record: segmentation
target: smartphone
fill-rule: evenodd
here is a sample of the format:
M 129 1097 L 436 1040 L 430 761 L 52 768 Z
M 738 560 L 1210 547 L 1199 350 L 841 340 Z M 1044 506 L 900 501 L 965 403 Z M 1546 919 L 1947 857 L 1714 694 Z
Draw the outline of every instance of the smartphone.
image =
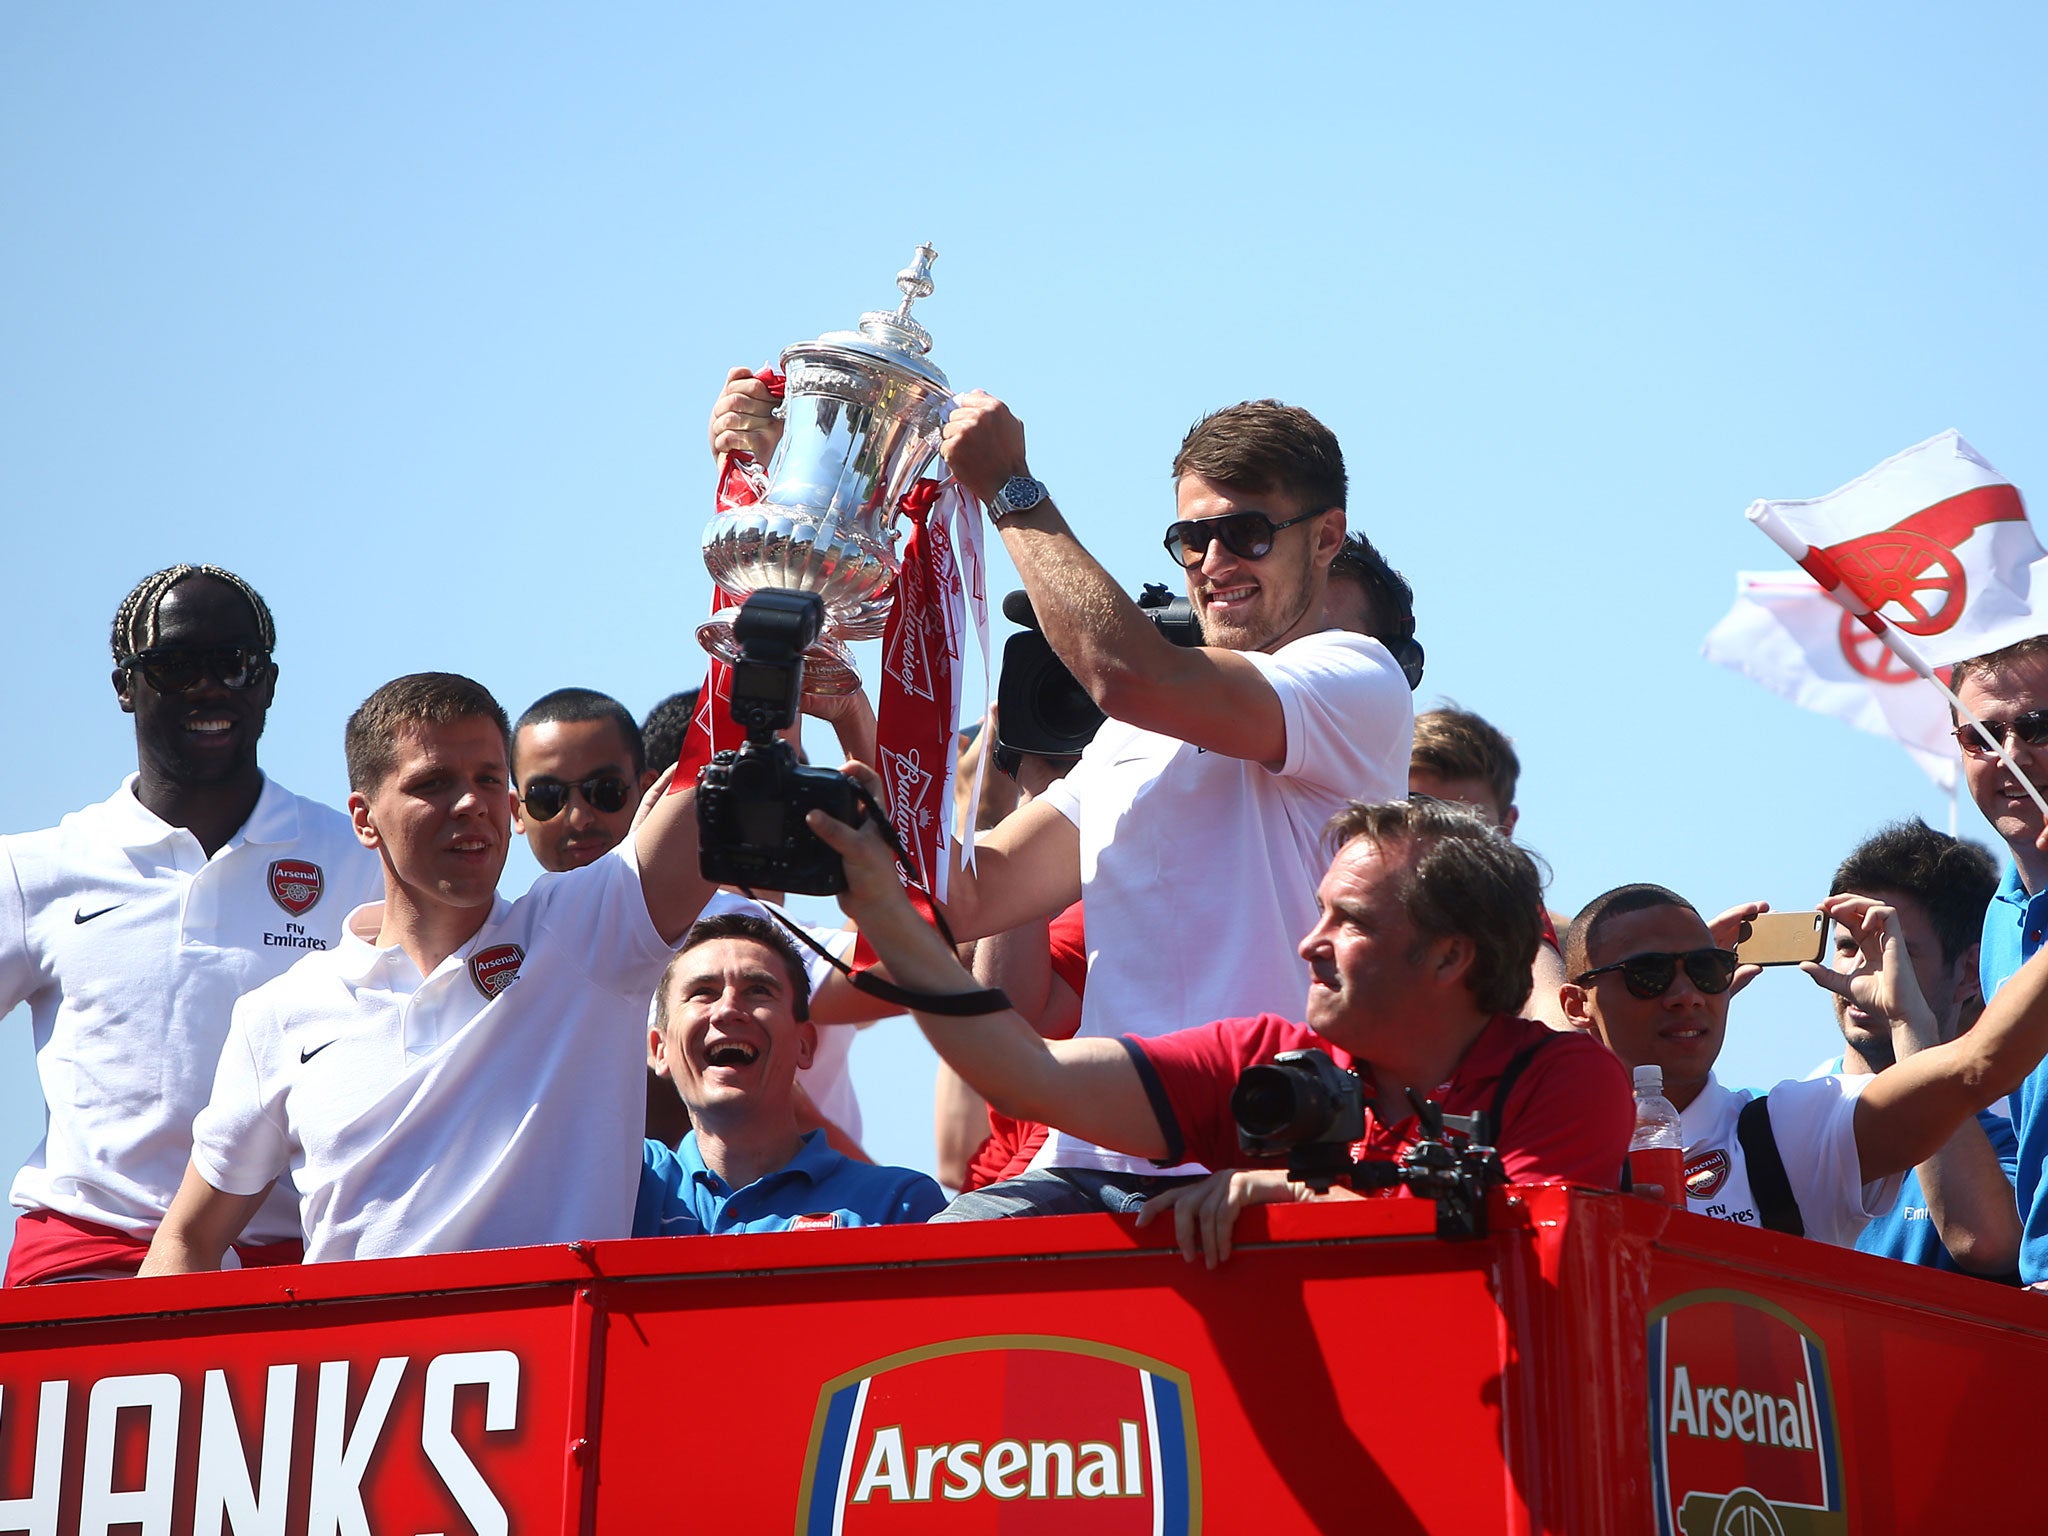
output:
M 1817 910 L 1783 913 L 1772 912 L 1760 914 L 1748 920 L 1736 948 L 1739 963 L 1765 966 L 1817 962 L 1822 958 L 1826 934 L 1826 921 Z

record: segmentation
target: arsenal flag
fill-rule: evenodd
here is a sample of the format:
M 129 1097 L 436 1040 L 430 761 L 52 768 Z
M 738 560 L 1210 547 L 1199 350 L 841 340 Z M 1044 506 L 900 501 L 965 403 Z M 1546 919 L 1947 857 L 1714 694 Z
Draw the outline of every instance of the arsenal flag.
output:
M 2000 648 L 2048 629 L 2033 611 L 2037 587 L 2048 610 L 2048 570 L 2019 493 L 1952 429 L 1904 451 L 1839 489 L 1815 500 L 1753 503 L 1746 514 L 1826 588 L 1837 588 L 1904 634 L 1935 668 Z
M 1948 792 L 1955 787 L 1959 758 L 1944 697 L 1891 654 L 1881 641 L 1802 572 L 1739 573 L 1737 603 L 1707 636 L 1701 651 L 1709 660 L 1739 672 L 1803 708 L 1842 719 L 1861 730 L 1897 740 L 1935 783 Z

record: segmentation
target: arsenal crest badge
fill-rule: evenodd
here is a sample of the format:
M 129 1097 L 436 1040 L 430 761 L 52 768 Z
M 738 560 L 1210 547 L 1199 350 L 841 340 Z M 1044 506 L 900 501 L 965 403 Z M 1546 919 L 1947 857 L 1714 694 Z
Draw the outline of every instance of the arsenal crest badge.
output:
M 323 871 L 318 865 L 302 860 L 287 859 L 271 862 L 268 871 L 268 889 L 273 898 L 283 910 L 294 917 L 302 916 L 316 905 L 322 896 L 324 885 Z
M 1720 1191 L 1728 1176 L 1730 1168 L 1730 1157 L 1723 1148 L 1696 1155 L 1684 1164 L 1684 1187 L 1689 1198 L 1708 1201 Z
M 472 956 L 468 963 L 472 981 L 485 998 L 493 999 L 518 980 L 524 952 L 520 946 L 508 943 L 485 949 Z

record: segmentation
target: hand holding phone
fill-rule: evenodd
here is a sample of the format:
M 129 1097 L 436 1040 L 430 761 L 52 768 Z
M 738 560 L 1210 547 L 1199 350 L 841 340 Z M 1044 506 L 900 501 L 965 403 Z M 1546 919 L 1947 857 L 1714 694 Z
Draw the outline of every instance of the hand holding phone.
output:
M 1786 913 L 1762 912 L 1744 922 L 1736 949 L 1739 964 L 1765 966 L 1819 962 L 1825 948 L 1826 922 L 1821 912 L 1810 910 Z

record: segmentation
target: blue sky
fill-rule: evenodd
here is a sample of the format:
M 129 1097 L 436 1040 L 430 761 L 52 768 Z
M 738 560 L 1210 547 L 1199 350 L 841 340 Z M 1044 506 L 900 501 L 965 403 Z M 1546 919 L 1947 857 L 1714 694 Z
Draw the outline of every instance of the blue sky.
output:
M 2043 486 L 2043 18 L 2031 7 L 1726 7 L 1679 16 L 1644 8 L 1059 6 L 953 12 L 798 5 L 720 16 L 685 7 L 159 8 L 113 4 L 0 12 L 0 491 L 13 563 L 0 830 L 32 829 L 110 791 L 134 755 L 106 681 L 105 625 L 135 578 L 174 559 L 214 560 L 248 575 L 279 614 L 282 678 L 264 762 L 296 790 L 339 801 L 341 722 L 378 682 L 429 666 L 472 672 L 514 709 L 563 683 L 607 688 L 638 711 L 702 673 L 690 632 L 709 600 L 697 546 L 711 485 L 701 426 L 719 378 L 882 303 L 917 241 L 938 246 L 937 293 L 920 308 L 951 378 L 1007 397 L 1028 424 L 1034 466 L 1103 561 L 1128 583 L 1174 578 L 1157 541 L 1172 508 L 1166 466 L 1183 429 L 1206 408 L 1269 393 L 1316 410 L 1347 445 L 1354 516 L 1414 582 L 1429 667 L 1421 703 L 1448 695 L 1508 729 L 1524 756 L 1522 837 L 1551 861 L 1561 911 L 1624 879 L 1667 882 L 1711 910 L 1751 896 L 1806 905 L 1859 836 L 1891 816 L 1947 817 L 1946 804 L 1897 749 L 1791 707 L 1697 655 L 1740 570 L 1782 563 L 1740 515 L 1751 498 L 1812 496 L 1951 425 L 2024 488 Z M 1735 1005 L 1724 1063 L 1735 1082 L 1802 1072 L 1829 1048 L 1827 1010 L 1803 978 L 1774 974 Z M 907 1024 L 886 1023 L 855 1049 L 875 1151 L 927 1163 L 929 1058 Z M 27 1153 L 41 1127 L 25 1013 L 0 1033 L 0 1163 Z

